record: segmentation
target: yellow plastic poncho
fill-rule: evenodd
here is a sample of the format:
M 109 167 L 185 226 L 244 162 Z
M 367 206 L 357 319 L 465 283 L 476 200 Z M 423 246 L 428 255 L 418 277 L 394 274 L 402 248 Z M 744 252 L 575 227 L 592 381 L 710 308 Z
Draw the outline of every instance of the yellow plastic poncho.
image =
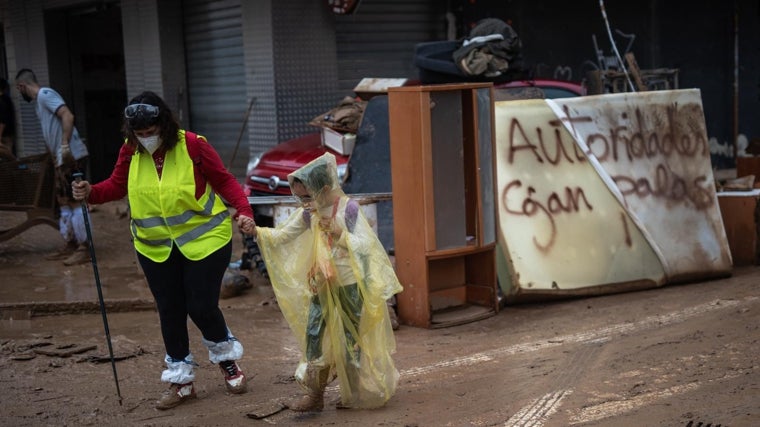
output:
M 375 233 L 356 204 L 341 190 L 334 156 L 327 153 L 287 176 L 292 189 L 296 180 L 302 182 L 312 199 L 275 228 L 257 227 L 258 243 L 265 261 L 279 306 L 299 342 L 302 356 L 295 377 L 306 390 L 322 390 L 336 375 L 340 385 L 341 403 L 349 407 L 366 408 L 383 406 L 395 392 L 398 380 L 398 373 L 392 359 L 396 347 L 385 300 L 402 290 L 389 259 Z

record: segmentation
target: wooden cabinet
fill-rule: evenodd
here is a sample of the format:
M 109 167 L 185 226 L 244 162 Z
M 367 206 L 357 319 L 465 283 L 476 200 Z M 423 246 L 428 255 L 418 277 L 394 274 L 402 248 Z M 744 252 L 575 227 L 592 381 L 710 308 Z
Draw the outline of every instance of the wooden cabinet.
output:
M 721 192 L 717 194 L 722 220 L 732 259 L 733 266 L 760 265 L 760 188 L 749 191 Z
M 491 83 L 467 83 L 390 88 L 388 94 L 396 272 L 405 290 L 397 296 L 399 316 L 404 324 L 422 327 L 437 327 L 450 326 L 489 317 L 498 311 L 495 258 L 496 242 L 494 147 L 494 126 L 493 91 Z

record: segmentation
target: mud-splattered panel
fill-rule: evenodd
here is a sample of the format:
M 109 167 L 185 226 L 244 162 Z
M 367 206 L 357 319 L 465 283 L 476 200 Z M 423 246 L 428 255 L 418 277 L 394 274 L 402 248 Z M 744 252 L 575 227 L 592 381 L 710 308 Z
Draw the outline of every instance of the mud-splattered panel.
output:
M 682 279 L 726 275 L 731 270 L 731 259 L 716 197 L 699 90 L 678 90 L 627 94 L 615 94 L 552 100 L 531 100 L 496 103 L 496 160 L 498 189 L 499 239 L 503 256 L 499 279 L 507 295 L 526 293 L 586 294 L 625 290 L 616 287 L 651 287 Z

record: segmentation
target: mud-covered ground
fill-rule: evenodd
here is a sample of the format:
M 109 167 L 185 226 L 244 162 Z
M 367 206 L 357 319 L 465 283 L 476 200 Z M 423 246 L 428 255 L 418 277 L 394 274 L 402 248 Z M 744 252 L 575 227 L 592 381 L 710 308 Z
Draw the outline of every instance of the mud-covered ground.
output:
M 300 393 L 291 376 L 298 357 L 295 341 L 282 318 L 267 282 L 255 274 L 249 275 L 254 287 L 238 297 L 221 300 L 229 326 L 247 348 L 241 364 L 250 378 L 248 394 L 230 395 L 224 389 L 221 371 L 207 360 L 197 330 L 191 325 L 192 350 L 200 364 L 196 381 L 198 399 L 168 411 L 157 411 L 152 404 L 166 386 L 159 381 L 164 351 L 152 300 L 135 262 L 122 204 L 100 205 L 92 215 L 98 270 L 109 311 L 107 318 L 115 355 L 121 405 L 109 357 L 91 264 L 69 267 L 43 258 L 61 243 L 54 229 L 39 225 L 0 245 L 0 426 L 127 425 L 154 426 L 337 425 L 426 426 L 760 426 L 760 269 L 738 268 L 731 278 L 601 297 L 507 307 L 493 317 L 460 326 L 429 330 L 402 326 L 397 332 L 396 362 L 401 375 L 397 392 L 385 408 L 374 410 L 335 410 L 336 388 L 328 388 L 326 410 L 315 414 L 298 414 L 284 410 L 260 420 L 248 417 L 278 406 L 278 401 Z M 12 227 L 21 218 L 16 213 L 0 212 L 0 228 Z M 241 254 L 237 240 L 234 256 Z

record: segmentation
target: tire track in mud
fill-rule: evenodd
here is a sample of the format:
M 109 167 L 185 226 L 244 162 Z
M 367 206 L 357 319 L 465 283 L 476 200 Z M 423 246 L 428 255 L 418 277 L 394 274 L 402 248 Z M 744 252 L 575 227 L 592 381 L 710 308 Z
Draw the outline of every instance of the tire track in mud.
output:
M 517 427 L 541 427 L 552 415 L 558 411 L 563 400 L 572 393 L 571 385 L 577 382 L 584 369 L 601 349 L 603 344 L 617 336 L 634 333 L 648 329 L 664 327 L 700 315 L 718 310 L 733 308 L 743 303 L 754 301 L 758 297 L 749 297 L 742 300 L 725 300 L 719 299 L 674 312 L 651 316 L 636 322 L 627 322 L 587 331 L 499 348 L 443 361 L 430 365 L 408 369 L 401 371 L 401 379 L 428 374 L 441 369 L 472 366 L 482 362 L 494 360 L 498 357 L 543 350 L 567 344 L 586 344 L 567 365 L 567 369 L 562 372 L 554 383 L 558 388 L 539 397 L 520 409 L 505 422 L 504 426 Z M 508 416 L 507 409 L 479 415 L 476 420 L 460 420 L 462 425 L 487 425 L 500 424 Z
M 621 395 L 607 401 L 567 410 L 568 420 L 567 425 L 583 424 L 620 416 L 656 403 L 661 400 L 671 398 L 697 390 L 707 385 L 737 378 L 758 368 L 754 366 L 750 369 L 737 367 L 737 371 L 725 375 L 721 377 L 675 385 L 661 390 L 655 390 L 632 397 Z M 562 399 L 572 393 L 573 389 L 560 387 L 560 390 L 551 392 L 533 401 L 508 420 L 504 425 L 512 427 L 540 427 L 558 410 Z M 749 297 L 743 300 L 716 301 L 680 311 L 643 320 L 642 324 L 650 326 L 654 318 L 666 320 L 661 326 L 666 326 L 700 313 L 705 313 L 720 308 L 732 308 L 744 302 L 755 302 L 757 297 Z M 652 368 L 661 372 L 653 372 L 650 376 L 662 379 L 662 372 L 674 372 L 683 365 L 683 360 L 669 361 L 662 366 Z M 581 379 L 579 375 L 570 373 L 566 378 L 558 379 L 558 385 L 570 385 Z M 571 369 L 584 364 L 587 372 L 591 368 L 589 357 L 584 361 L 574 361 L 569 365 Z M 698 361 L 692 364 L 704 363 L 707 359 L 721 357 L 712 355 L 697 355 Z M 619 373 L 618 380 L 625 375 L 631 373 Z M 644 328 L 625 332 L 638 332 Z M 609 336 L 602 341 L 610 341 Z M 709 308 L 709 310 L 699 311 L 703 308 Z
M 584 344 L 565 365 L 556 379 L 555 383 L 558 389 L 532 401 L 529 405 L 522 408 L 506 421 L 505 426 L 516 427 L 539 427 L 558 410 L 563 400 L 573 392 L 572 386 L 577 383 L 583 373 L 589 368 L 604 344 L 610 338 L 601 338 Z
M 584 424 L 622 415 L 655 403 L 663 399 L 670 398 L 698 390 L 704 386 L 715 383 L 719 383 L 747 375 L 752 374 L 757 370 L 757 365 L 750 368 L 736 371 L 718 378 L 709 379 L 704 381 L 695 381 L 685 384 L 680 384 L 664 389 L 641 394 L 630 398 L 622 398 L 619 400 L 609 401 L 579 409 L 573 410 L 570 418 L 569 425 Z
M 402 379 L 422 375 L 426 375 L 441 369 L 466 367 L 494 360 L 495 358 L 543 350 L 569 344 L 594 343 L 624 334 L 628 334 L 651 328 L 658 328 L 683 321 L 689 318 L 713 311 L 731 308 L 741 304 L 756 300 L 758 297 L 748 297 L 741 300 L 727 300 L 719 299 L 678 311 L 659 315 L 650 316 L 639 321 L 622 323 L 586 331 L 529 342 L 516 344 L 458 357 L 423 366 L 405 369 L 400 372 Z

